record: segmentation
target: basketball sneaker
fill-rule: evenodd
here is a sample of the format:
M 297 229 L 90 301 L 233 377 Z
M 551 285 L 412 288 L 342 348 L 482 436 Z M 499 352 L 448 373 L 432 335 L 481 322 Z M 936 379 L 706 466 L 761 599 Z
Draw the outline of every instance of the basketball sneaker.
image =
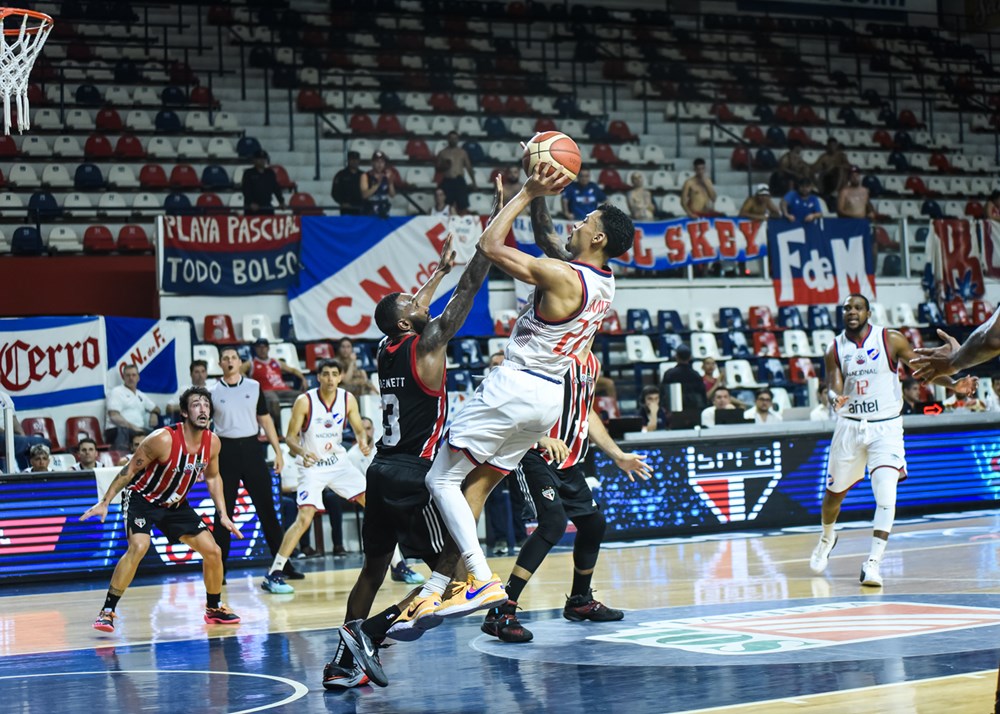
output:
M 391 567 L 390 572 L 391 581 L 402 582 L 412 585 L 419 585 L 425 582 L 425 577 L 411 569 L 407 564 L 405 560 L 401 560 L 396 566 Z
M 609 608 L 600 602 L 593 599 L 593 591 L 589 589 L 587 595 L 576 595 L 568 597 L 563 612 L 563 618 L 572 621 L 580 621 L 589 620 L 599 622 L 616 621 L 624 619 L 624 611 Z
M 832 541 L 822 538 L 816 546 L 811 554 L 809 566 L 811 571 L 815 574 L 821 574 L 827 567 L 830 554 L 837 543 L 839 536 L 836 536 Z
M 378 647 L 362 629 L 363 620 L 358 619 L 349 622 L 339 628 L 341 638 L 354 657 L 356 663 L 372 683 L 380 687 L 386 687 L 389 682 L 378 657 Z
M 117 618 L 117 614 L 112 610 L 102 609 L 93 624 L 94 629 L 105 632 L 114 632 L 115 626 L 114 620 Z
M 212 608 L 206 607 L 204 617 L 204 621 L 208 624 L 218 624 L 233 625 L 241 623 L 241 618 L 225 605 L 220 603 L 219 608 Z
M 415 598 L 410 604 L 393 623 L 387 632 L 387 636 L 399 641 L 412 641 L 418 639 L 428 630 L 438 626 L 443 622 L 443 618 L 436 612 L 441 603 L 438 595 L 432 595 L 424 598 Z
M 869 559 L 862 565 L 860 576 L 860 581 L 862 585 L 872 587 L 883 587 L 883 580 L 880 574 L 880 562 L 874 559 Z
M 284 565 L 282 573 L 285 580 L 297 580 L 304 579 L 305 575 L 295 569 L 290 561 Z
M 323 678 L 323 685 L 326 690 L 335 690 L 346 689 L 364 685 L 369 683 L 369 678 L 357 664 L 350 668 L 346 668 L 337 664 L 335 659 L 333 660 L 324 667 Z
M 294 588 L 286 583 L 280 571 L 274 571 L 266 576 L 261 584 L 261 588 L 265 591 L 276 594 L 287 594 L 294 593 Z
M 505 589 L 498 575 L 493 573 L 488 581 L 476 580 L 470 572 L 466 581 L 459 583 L 451 583 L 451 595 L 443 599 L 436 613 L 444 618 L 460 616 L 507 601 Z
M 505 642 L 530 642 L 533 638 L 533 634 L 520 623 L 516 615 L 517 603 L 511 599 L 506 602 L 489 610 L 481 626 L 482 631 Z

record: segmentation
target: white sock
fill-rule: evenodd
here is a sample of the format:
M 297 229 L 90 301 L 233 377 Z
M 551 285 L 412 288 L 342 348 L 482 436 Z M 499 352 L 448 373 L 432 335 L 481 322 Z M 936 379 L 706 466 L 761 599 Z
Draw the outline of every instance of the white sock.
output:
M 485 581 L 490 580 L 493 574 L 492 570 L 489 566 L 486 558 L 481 548 L 474 551 L 462 553 L 467 570 L 474 576 L 476 580 Z
M 287 556 L 282 556 L 279 552 L 275 557 L 270 570 L 269 569 L 269 574 L 276 572 L 274 571 L 282 572 L 284 567 L 288 560 Z
M 835 523 L 830 524 L 822 524 L 822 539 L 832 542 L 835 537 Z
M 446 445 L 438 453 L 426 478 L 426 484 L 448 530 L 463 555 L 469 553 L 482 553 L 478 537 L 477 522 L 461 490 L 461 486 L 466 477 L 473 470 L 473 465 L 460 453 L 453 452 Z M 488 570 L 487 577 L 492 573 Z
M 869 558 L 870 560 L 874 560 L 880 563 L 887 545 L 887 540 L 875 537 L 873 537 Z
M 433 595 L 443 596 L 446 589 L 451 580 L 450 575 L 443 574 L 435 571 L 431 576 L 424 584 L 418 596 L 420 598 L 424 598 Z
M 394 568 L 402 561 L 403 561 L 403 557 L 399 548 L 397 544 L 393 554 L 391 562 L 391 567 Z

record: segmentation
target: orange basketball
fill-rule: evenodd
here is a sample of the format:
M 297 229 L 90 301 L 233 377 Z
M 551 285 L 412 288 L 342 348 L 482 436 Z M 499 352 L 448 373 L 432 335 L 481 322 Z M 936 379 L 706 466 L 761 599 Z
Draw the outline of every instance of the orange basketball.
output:
M 540 162 L 551 164 L 552 168 L 572 180 L 576 179 L 581 167 L 581 156 L 579 148 L 575 141 L 563 133 L 555 131 L 547 131 L 536 134 L 525 146 L 522 163 L 525 170 L 529 175 L 533 172 L 536 165 Z

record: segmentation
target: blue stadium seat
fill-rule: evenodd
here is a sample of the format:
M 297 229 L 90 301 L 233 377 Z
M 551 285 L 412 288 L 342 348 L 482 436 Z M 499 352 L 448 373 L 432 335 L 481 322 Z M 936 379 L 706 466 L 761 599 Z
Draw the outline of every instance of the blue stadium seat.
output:
M 252 361 L 253 357 L 251 346 L 246 344 L 240 344 L 235 346 L 236 349 L 240 357 L 243 362 L 248 362 Z
M 11 253 L 15 255 L 42 255 L 45 251 L 45 247 L 40 234 L 37 228 L 29 226 L 23 226 L 14 231 L 11 241 Z
M 657 324 L 659 332 L 669 332 L 681 334 L 689 332 L 684 326 L 679 314 L 676 310 L 657 310 Z
M 452 347 L 452 354 L 453 360 L 464 368 L 478 370 L 484 368 L 486 363 L 483 357 L 478 341 L 472 338 L 458 340 L 453 342 Z
M 627 331 L 631 333 L 639 333 L 648 334 L 654 332 L 649 310 L 641 308 L 629 308 L 626 313 L 627 321 Z
M 119 84 L 129 85 L 139 83 L 142 79 L 142 74 L 136 62 L 130 59 L 122 58 L 117 61 L 114 68 L 114 83 Z
M 742 331 L 734 330 L 722 335 L 722 341 L 721 348 L 723 353 L 737 359 L 747 359 L 753 356 L 752 349 L 747 341 L 746 336 Z
M 509 136 L 508 130 L 503 121 L 499 116 L 492 115 L 485 118 L 483 124 L 483 128 L 488 138 L 493 139 L 503 139 Z
M 28 204 L 28 215 L 30 219 L 40 221 L 52 220 L 60 218 L 62 214 L 62 210 L 52 193 L 44 191 L 36 191 L 30 198 Z
M 885 257 L 882 267 L 881 275 L 885 277 L 897 277 L 902 275 L 902 260 L 899 254 L 888 254 Z
M 370 344 L 362 342 L 354 342 L 353 347 L 357 360 L 358 367 L 366 372 L 372 372 L 377 371 L 377 364 Z
M 824 306 L 820 305 L 810 305 L 808 308 L 808 326 L 810 331 L 820 329 L 833 329 L 833 326 L 828 309 Z
M 449 370 L 447 373 L 447 389 L 449 393 L 468 393 L 473 391 L 473 381 L 472 376 L 469 370 L 461 369 L 456 370 Z
M 489 159 L 481 145 L 477 142 L 473 141 L 467 141 L 463 146 L 468 155 L 470 160 L 473 165 L 477 165 L 489 162 Z
M 587 122 L 584 128 L 584 132 L 592 142 L 605 142 L 609 139 L 609 135 L 607 129 L 602 121 L 598 118 L 594 117 Z
M 82 191 L 98 190 L 105 187 L 105 182 L 101 171 L 99 167 L 92 163 L 85 163 L 78 166 L 75 171 L 74 180 L 74 186 L 77 190 Z
M 245 136 L 239 139 L 236 148 L 237 153 L 240 158 L 248 159 L 252 157 L 261 150 L 261 146 L 258 140 L 254 137 L 249 136 Z
M 296 340 L 294 324 L 291 314 L 281 315 L 279 323 L 279 335 L 282 341 L 287 342 L 295 342 Z
M 185 193 L 171 193 L 166 198 L 163 203 L 164 211 L 169 215 L 191 215 L 193 212 L 191 202 Z
M 191 344 L 193 345 L 198 342 L 195 322 L 191 316 L 181 316 L 175 315 L 165 318 L 168 320 L 184 323 L 189 327 L 190 332 Z
M 81 84 L 77 89 L 75 95 L 75 100 L 78 105 L 89 107 L 95 107 L 103 104 L 103 98 L 99 89 L 94 84 Z
M 844 309 L 843 305 L 837 305 L 835 312 L 835 330 L 839 331 L 844 329 L 843 314 Z
M 161 94 L 161 100 L 164 106 L 179 106 L 187 104 L 188 100 L 187 94 L 182 87 L 172 85 L 164 88 Z
M 945 320 L 938 305 L 933 302 L 924 302 L 919 305 L 918 310 L 918 317 L 921 322 L 924 322 L 934 327 L 945 326 Z
M 944 213 L 939 203 L 934 200 L 929 199 L 924 201 L 921 207 L 921 214 L 927 216 L 931 219 L 939 219 L 944 218 Z
M 780 127 L 772 126 L 766 131 L 766 140 L 768 145 L 776 147 L 785 147 L 787 143 L 786 135 Z
M 657 337 L 655 346 L 658 354 L 662 357 L 672 358 L 675 350 L 683 343 L 683 339 L 679 334 L 673 333 L 665 333 Z
M 871 197 L 878 197 L 884 193 L 884 189 L 878 177 L 874 175 L 866 175 L 862 181 L 862 185 L 869 190 Z
M 225 169 L 221 166 L 213 164 L 205 167 L 201 175 L 201 183 L 203 188 L 208 190 L 221 189 L 227 189 L 233 185 L 228 174 Z
M 719 312 L 719 323 L 721 327 L 736 330 L 746 330 L 746 325 L 741 310 L 737 307 L 720 307 Z
M 805 329 L 799 309 L 795 306 L 784 306 L 779 308 L 777 319 L 778 325 L 785 329 L 790 329 L 801 330 Z
M 553 103 L 559 117 L 571 117 L 578 113 L 578 109 L 575 101 L 572 96 L 564 95 L 557 98 Z
M 380 93 L 378 99 L 380 108 L 383 113 L 397 113 L 404 109 L 404 104 L 402 100 L 395 91 L 385 90 Z
M 758 381 L 766 383 L 770 386 L 785 386 L 788 382 L 785 367 L 780 359 L 772 357 L 759 360 L 758 375 Z
M 154 121 L 154 125 L 157 132 L 164 133 L 178 133 L 182 131 L 183 127 L 182 123 L 177 113 L 172 110 L 165 109 L 158 112 Z

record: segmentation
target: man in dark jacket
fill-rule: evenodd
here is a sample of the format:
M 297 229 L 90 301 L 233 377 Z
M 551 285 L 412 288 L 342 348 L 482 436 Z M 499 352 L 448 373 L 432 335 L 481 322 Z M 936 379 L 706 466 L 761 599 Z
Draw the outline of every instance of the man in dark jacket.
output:
M 360 215 L 365 213 L 364 201 L 361 191 L 360 153 L 356 151 L 349 151 L 347 156 L 348 160 L 347 166 L 336 174 L 333 180 L 331 191 L 331 197 L 339 204 L 341 215 Z
M 244 212 L 246 216 L 259 215 L 273 215 L 274 209 L 271 205 L 271 196 L 276 197 L 280 208 L 285 208 L 285 202 L 274 170 L 267 165 L 269 157 L 265 151 L 261 150 L 255 154 L 252 168 L 244 172 L 242 179 L 242 189 L 244 200 Z
M 669 397 L 669 384 L 680 383 L 682 391 L 682 404 L 680 410 L 676 404 L 670 404 L 671 411 L 703 410 L 707 405 L 707 397 L 704 382 L 702 376 L 694 370 L 691 364 L 692 353 L 690 347 L 684 343 L 676 348 L 674 355 L 678 364 L 664 373 L 660 386 L 662 403 L 668 403 Z

